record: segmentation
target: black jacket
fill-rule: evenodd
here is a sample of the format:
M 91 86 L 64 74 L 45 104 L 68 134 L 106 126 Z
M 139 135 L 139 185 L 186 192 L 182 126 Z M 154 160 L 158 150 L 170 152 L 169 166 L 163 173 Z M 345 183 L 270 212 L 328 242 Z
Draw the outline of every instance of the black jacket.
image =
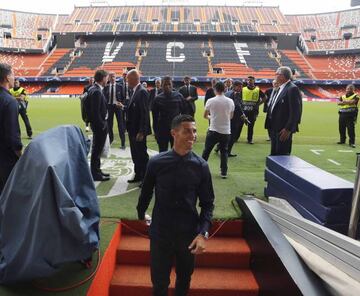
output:
M 213 88 L 208 88 L 205 94 L 204 103 L 205 106 L 207 101 L 207 100 L 216 96 L 216 95 Z
M 136 134 L 140 132 L 144 134 L 145 136 L 151 134 L 150 123 L 149 108 L 148 104 L 149 100 L 149 92 L 140 84 L 136 89 L 135 93 L 131 97 L 127 106 L 126 105 L 127 117 L 126 127 L 130 136 L 136 136 Z
M 233 118 L 230 120 L 235 121 L 239 121 L 242 115 L 244 115 L 244 113 L 242 107 L 242 94 L 240 93 L 236 97 L 234 89 L 225 94 L 225 96 L 233 100 L 235 106 Z
M 15 163 L 19 157 L 15 153 L 15 151 L 20 151 L 22 148 L 21 136 L 19 123 L 18 116 L 18 111 L 19 107 L 17 102 L 13 96 L 4 88 L 0 87 L 0 166 L 8 166 Z
M 123 96 L 123 92 L 122 85 L 116 83 L 115 94 L 116 100 L 119 102 L 123 102 L 124 100 Z M 111 104 L 112 102 L 110 100 L 110 83 L 104 87 L 103 91 L 107 104 Z
M 188 87 L 185 85 L 181 87 L 180 87 L 179 91 L 183 96 L 185 99 L 190 96 L 191 98 L 188 102 L 187 100 L 188 108 L 188 113 L 190 114 L 194 114 L 196 111 L 195 102 L 198 98 L 197 89 L 195 86 L 191 85 L 190 86 L 190 91 L 188 91 Z
M 150 90 L 149 95 L 150 93 L 149 98 L 149 109 L 151 112 L 153 104 L 153 103 L 156 96 L 155 97 L 155 92 L 156 88 L 154 88 Z M 162 89 L 160 88 L 158 91 L 158 96 L 161 92 L 162 94 Z
M 273 102 L 274 106 L 269 105 L 265 122 L 265 128 L 273 130 L 278 132 L 285 128 L 293 133 L 298 131 L 298 125 L 301 119 L 301 95 L 298 87 L 293 83 L 289 81 L 279 95 L 274 103 Z
M 180 114 L 186 114 L 187 110 L 187 103 L 183 97 L 178 91 L 173 91 L 169 94 L 161 93 L 155 99 L 153 103 L 153 107 L 152 111 L 153 117 L 153 126 L 155 134 L 163 132 L 168 132 L 171 128 L 171 123 L 174 117 Z
M 107 113 L 107 106 L 105 97 L 99 85 L 95 84 L 94 83 L 94 87 L 90 88 L 88 93 L 89 111 L 89 120 L 92 129 L 98 131 L 102 131 L 106 129 L 107 127 L 107 119 L 106 121 Z

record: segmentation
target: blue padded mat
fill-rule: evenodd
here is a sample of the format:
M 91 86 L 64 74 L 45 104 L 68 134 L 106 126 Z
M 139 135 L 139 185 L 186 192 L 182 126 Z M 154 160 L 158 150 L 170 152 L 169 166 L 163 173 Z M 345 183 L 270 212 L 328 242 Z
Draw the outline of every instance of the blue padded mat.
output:
M 322 222 L 315 216 L 305 208 L 304 207 L 293 200 L 290 200 L 289 203 L 292 206 L 298 211 L 300 215 L 309 220 L 313 222 L 333 230 L 343 234 L 346 234 L 348 230 L 348 224 L 334 224 L 324 223 Z M 264 189 L 265 196 L 273 196 L 285 199 L 283 195 L 280 190 L 272 186 L 269 186 Z
M 268 169 L 297 188 L 301 188 L 304 193 L 312 197 L 319 203 L 326 206 L 344 204 L 350 206 L 352 201 L 353 183 L 336 176 L 310 164 L 295 156 L 268 156 L 266 160 L 266 165 Z

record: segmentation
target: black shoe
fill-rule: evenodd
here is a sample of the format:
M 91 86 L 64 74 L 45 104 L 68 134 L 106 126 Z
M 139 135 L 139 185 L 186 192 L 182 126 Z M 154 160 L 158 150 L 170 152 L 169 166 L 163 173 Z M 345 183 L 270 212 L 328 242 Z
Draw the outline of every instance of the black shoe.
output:
M 225 173 L 221 173 L 220 175 L 222 179 L 226 179 L 227 178 L 227 174 Z
M 110 180 L 110 177 L 106 177 L 101 175 L 96 175 L 98 176 L 93 176 L 93 180 L 96 181 L 98 181 L 103 182 L 101 181 L 106 181 Z
M 143 184 L 142 180 L 138 186 L 140 188 L 142 188 Z
M 356 148 L 355 144 L 350 144 L 348 145 L 352 148 Z
M 126 146 L 124 145 L 120 147 L 121 150 L 125 150 L 126 148 Z
M 101 175 L 104 177 L 110 177 L 110 174 L 109 173 L 105 173 L 101 171 Z
M 135 183 L 143 181 L 142 180 L 142 178 L 138 177 L 137 178 L 136 176 L 132 179 L 127 180 L 128 183 Z
M 246 143 L 250 144 L 254 144 L 254 142 L 253 141 L 249 141 Z
M 229 153 L 228 156 L 229 157 L 237 157 L 237 154 L 233 154 Z
M 338 144 L 345 144 L 345 142 L 343 142 L 339 141 L 339 142 L 336 143 Z
M 216 154 L 219 152 L 219 148 L 215 148 L 214 151 Z

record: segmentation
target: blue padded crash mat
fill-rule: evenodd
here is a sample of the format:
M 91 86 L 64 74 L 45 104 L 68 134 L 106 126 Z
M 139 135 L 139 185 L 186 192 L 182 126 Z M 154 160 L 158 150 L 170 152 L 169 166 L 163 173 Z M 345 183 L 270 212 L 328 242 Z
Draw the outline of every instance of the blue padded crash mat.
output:
M 268 156 L 266 160 L 266 165 L 268 169 L 295 187 L 301 189 L 301 191 L 310 196 L 319 203 L 326 206 L 344 204 L 351 206 L 353 189 L 353 183 L 336 176 L 310 164 L 295 156 Z

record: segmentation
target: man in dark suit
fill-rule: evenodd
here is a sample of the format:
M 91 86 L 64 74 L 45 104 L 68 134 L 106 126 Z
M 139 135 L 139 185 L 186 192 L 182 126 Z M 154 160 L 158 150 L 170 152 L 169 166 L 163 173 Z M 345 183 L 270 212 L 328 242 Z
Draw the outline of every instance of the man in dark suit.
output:
M 187 108 L 187 104 L 182 95 L 177 91 L 173 91 L 173 86 L 171 78 L 169 76 L 165 76 L 162 82 L 162 88 L 163 92 L 156 96 L 153 105 L 152 113 L 153 115 L 153 124 L 155 136 L 159 147 L 159 152 L 163 152 L 168 150 L 168 146 L 173 147 L 173 138 L 171 134 L 171 124 L 173 119 L 178 115 L 182 114 L 186 114 Z
M 141 182 L 144 177 L 147 163 L 149 159 L 147 151 L 146 139 L 147 135 L 151 134 L 148 105 L 149 99 L 149 92 L 140 84 L 140 73 L 134 69 L 129 71 L 127 75 L 128 86 L 130 94 L 129 104 L 126 106 L 127 114 L 127 118 L 126 127 L 128 132 L 131 154 L 134 165 L 135 177 L 127 182 L 131 183 Z
M 298 131 L 298 126 L 301 119 L 301 110 L 300 106 L 301 96 L 299 89 L 291 80 L 291 69 L 287 67 L 279 67 L 276 72 L 276 78 L 275 78 L 279 85 L 279 89 L 272 97 L 268 104 L 268 109 L 265 124 L 265 128 L 269 129 L 271 140 L 271 155 L 290 155 L 292 144 L 292 134 Z
M 83 90 L 83 94 L 87 93 L 89 91 L 90 87 L 92 87 L 94 83 L 95 82 L 94 77 L 89 77 L 89 81 L 88 85 L 85 86 Z M 86 125 L 85 131 L 88 132 L 90 131 L 89 124 L 88 122 L 85 123 Z
M 264 113 L 267 113 L 268 109 L 268 105 L 270 101 L 271 101 L 273 97 L 276 93 L 278 89 L 279 85 L 275 78 L 272 83 L 272 85 L 273 87 L 266 90 L 265 93 L 266 99 L 264 103 L 263 110 Z M 268 133 L 268 137 L 267 141 L 269 141 L 271 140 L 270 136 L 270 132 L 267 128 Z M 266 130 L 266 127 L 265 128 Z
M 18 117 L 19 109 L 17 101 L 10 94 L 8 90 L 14 86 L 14 75 L 11 66 L 0 62 L 0 195 L 12 170 L 22 153 L 22 147 Z
M 179 91 L 183 96 L 188 103 L 188 111 L 187 113 L 193 117 L 196 111 L 195 101 L 198 99 L 197 88 L 194 86 L 190 85 L 191 79 L 191 78 L 187 76 L 185 77 L 184 78 L 184 86 L 182 86 L 179 90 Z
M 125 131 L 124 112 L 120 106 L 119 102 L 124 103 L 123 93 L 122 86 L 116 83 L 116 72 L 109 72 L 109 82 L 104 89 L 104 94 L 107 101 L 108 115 L 108 128 L 110 143 L 112 143 L 114 139 L 113 128 L 114 114 L 116 117 L 118 128 L 119 135 L 121 142 L 120 149 L 125 149 Z
M 232 90 L 226 93 L 225 96 L 230 98 L 233 100 L 235 107 L 234 114 L 231 120 L 231 134 L 228 146 L 228 156 L 231 157 L 235 157 L 238 155 L 232 153 L 231 154 L 233 145 L 240 136 L 241 129 L 240 128 L 243 122 L 247 120 L 247 119 L 242 108 L 242 82 L 238 80 L 237 80 L 233 82 Z
M 108 77 L 108 73 L 103 70 L 96 70 L 94 77 L 95 80 L 94 87 L 90 88 L 88 95 L 87 101 L 89 105 L 87 107 L 89 120 L 91 128 L 93 132 L 93 137 L 91 159 L 90 165 L 91 167 L 91 171 L 94 181 L 106 181 L 110 179 L 110 175 L 102 172 L 100 168 L 101 163 L 100 158 L 102 151 L 103 150 L 108 132 L 107 121 L 107 116 L 108 112 L 106 99 L 103 93 L 103 89 L 107 83 Z
M 155 97 L 157 96 L 162 92 L 161 85 L 162 82 L 160 78 L 155 80 L 155 86 L 154 88 L 150 90 L 149 105 L 149 110 L 152 111 L 152 107 Z

